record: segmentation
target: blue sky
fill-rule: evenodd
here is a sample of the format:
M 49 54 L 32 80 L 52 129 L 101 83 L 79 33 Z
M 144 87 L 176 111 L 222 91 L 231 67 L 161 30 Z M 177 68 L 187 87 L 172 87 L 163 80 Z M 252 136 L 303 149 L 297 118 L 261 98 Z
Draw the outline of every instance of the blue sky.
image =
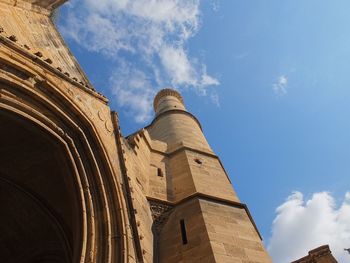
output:
M 101 0 L 99 8 L 90 0 L 75 0 L 62 7 L 58 23 L 62 34 L 96 89 L 109 97 L 111 108 L 119 112 L 122 129 L 125 136 L 146 125 L 152 117 L 151 100 L 156 91 L 166 86 L 173 86 L 182 92 L 188 109 L 198 117 L 201 122 L 208 141 L 223 163 L 241 200 L 248 205 L 270 251 L 276 262 L 284 262 L 306 254 L 308 250 L 328 242 L 340 262 L 350 259 L 341 249 L 350 246 L 350 188 L 349 180 L 350 170 L 350 87 L 350 1 L 287 0 L 251 1 L 243 0 L 183 1 L 177 0 L 151 1 L 153 10 L 143 10 L 144 0 L 135 0 L 133 6 L 126 0 Z M 284 251 L 277 245 L 289 241 L 289 251 Z M 288 216 L 304 219 L 288 223 Z M 280 232 L 282 227 L 296 230 L 292 232 Z M 330 234 L 324 229 L 333 229 Z

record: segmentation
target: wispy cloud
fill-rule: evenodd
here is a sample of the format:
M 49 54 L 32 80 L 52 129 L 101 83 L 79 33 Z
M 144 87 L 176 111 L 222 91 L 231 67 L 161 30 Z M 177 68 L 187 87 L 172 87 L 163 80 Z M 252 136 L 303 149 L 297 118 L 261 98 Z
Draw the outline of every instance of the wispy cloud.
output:
M 212 92 L 210 96 L 213 103 L 218 107 L 220 107 L 220 101 L 219 96 L 216 92 Z
M 138 69 L 133 67 L 132 63 L 121 62 L 118 67 L 113 73 L 110 78 L 110 82 L 112 87 L 112 91 L 116 98 L 119 106 L 124 108 L 128 114 L 132 116 L 136 122 L 141 123 L 147 120 L 151 117 L 152 106 L 152 101 L 154 94 L 154 92 L 150 78 L 146 73 Z
M 283 95 L 287 94 L 288 79 L 286 75 L 282 75 L 278 77 L 277 82 L 273 84 L 273 91 L 274 91 L 276 95 Z
M 215 12 L 219 12 L 220 10 L 220 0 L 212 0 L 211 3 L 212 10 Z
M 234 54 L 233 56 L 234 58 L 239 60 L 242 59 L 247 58 L 245 57 L 249 56 L 249 52 L 241 52 L 243 53 Z
M 272 235 L 268 245 L 268 249 L 272 256 L 275 262 L 287 263 L 307 255 L 308 251 L 322 245 L 329 244 L 333 254 L 337 259 L 341 263 L 349 262 L 350 256 L 343 249 L 350 247 L 350 192 L 346 193 L 341 205 L 337 207 L 333 197 L 327 192 L 322 192 L 314 193 L 310 199 L 305 200 L 301 192 L 293 192 L 284 203 L 277 208 L 277 214 L 272 226 Z
M 131 114 L 135 114 L 135 120 L 142 123 L 151 117 L 151 97 L 162 87 L 171 85 L 176 88 L 192 88 L 201 94 L 207 94 L 207 87 L 219 85 L 219 81 L 214 77 L 208 74 L 204 63 L 197 59 L 190 56 L 186 46 L 190 38 L 198 32 L 200 25 L 200 0 L 122 0 L 118 1 L 112 0 L 73 0 L 68 5 L 68 16 L 62 19 L 61 30 L 64 36 L 73 40 L 88 51 L 102 54 L 111 61 L 118 76 L 114 75 L 110 78 L 111 86 L 119 104 Z

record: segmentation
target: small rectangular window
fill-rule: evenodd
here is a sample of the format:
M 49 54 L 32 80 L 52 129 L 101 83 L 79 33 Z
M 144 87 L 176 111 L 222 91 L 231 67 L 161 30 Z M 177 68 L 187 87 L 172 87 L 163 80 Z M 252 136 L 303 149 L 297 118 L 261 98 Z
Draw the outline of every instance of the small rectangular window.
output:
M 182 242 L 184 245 L 188 243 L 186 229 L 185 223 L 184 219 L 181 219 L 180 222 L 181 232 L 182 238 Z
M 159 169 L 158 167 L 157 171 L 157 175 L 160 177 L 163 177 L 163 172 L 160 167 Z

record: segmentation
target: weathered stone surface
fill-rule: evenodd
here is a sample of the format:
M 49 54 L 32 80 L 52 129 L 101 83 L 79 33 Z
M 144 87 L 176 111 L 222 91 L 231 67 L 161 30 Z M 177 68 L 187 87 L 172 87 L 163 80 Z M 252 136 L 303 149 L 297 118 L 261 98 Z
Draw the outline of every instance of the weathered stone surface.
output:
M 71 54 L 60 35 L 55 28 L 51 20 L 49 11 L 65 1 L 59 0 L 43 0 L 39 1 L 35 0 L 0 0 L 0 26 L 3 31 L 0 36 L 8 37 L 12 40 L 16 40 L 15 43 L 20 47 L 26 47 L 25 50 L 31 54 L 41 54 L 37 56 L 45 60 L 49 60 L 54 68 L 59 67 L 65 72 L 69 73 L 70 76 L 75 77 L 84 83 L 89 84 L 89 82 L 76 60 Z M 39 13 L 37 8 L 41 8 Z

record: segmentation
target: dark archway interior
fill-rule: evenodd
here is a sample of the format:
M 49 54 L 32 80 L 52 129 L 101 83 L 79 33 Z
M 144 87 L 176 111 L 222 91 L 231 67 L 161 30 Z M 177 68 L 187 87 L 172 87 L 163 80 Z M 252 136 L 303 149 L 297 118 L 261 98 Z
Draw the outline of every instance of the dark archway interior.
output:
M 40 262 L 74 262 L 79 256 L 81 233 L 80 225 L 81 219 L 76 187 L 73 173 L 67 157 L 61 145 L 35 124 L 13 115 L 0 109 L 0 239 L 0 252 L 1 262 L 13 263 Z

